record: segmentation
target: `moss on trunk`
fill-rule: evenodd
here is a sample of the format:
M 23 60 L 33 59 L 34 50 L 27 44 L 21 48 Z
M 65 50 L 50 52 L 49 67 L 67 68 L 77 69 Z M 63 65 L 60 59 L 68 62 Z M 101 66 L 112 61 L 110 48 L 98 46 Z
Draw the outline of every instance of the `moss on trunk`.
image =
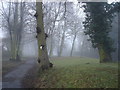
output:
M 100 63 L 108 62 L 112 61 L 112 58 L 110 53 L 106 51 L 103 47 L 103 45 L 99 45 L 98 49 L 100 58 Z
M 44 70 L 49 68 L 50 66 L 49 67 L 50 62 L 49 61 L 47 49 L 45 35 L 44 28 L 43 15 L 42 6 L 42 2 L 36 2 L 36 11 L 38 16 L 36 17 L 37 21 L 37 29 L 36 27 L 37 31 L 36 29 L 37 33 L 38 47 L 38 58 L 40 65 L 40 69 Z

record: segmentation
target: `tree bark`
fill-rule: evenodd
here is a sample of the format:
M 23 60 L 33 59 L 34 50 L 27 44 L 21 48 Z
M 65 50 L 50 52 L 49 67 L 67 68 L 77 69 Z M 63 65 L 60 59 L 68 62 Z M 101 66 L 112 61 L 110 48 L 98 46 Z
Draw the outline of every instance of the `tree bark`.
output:
M 100 60 L 100 63 L 108 62 L 112 61 L 112 58 L 110 53 L 109 52 L 105 52 L 107 51 L 103 48 L 103 45 L 99 45 L 98 48 Z
M 36 12 L 38 16 L 37 17 L 37 29 L 36 27 L 37 31 L 37 35 L 38 47 L 38 61 L 40 64 L 40 70 L 45 70 L 49 68 L 50 66 L 49 67 L 50 64 L 48 56 L 47 48 L 46 44 L 45 35 L 44 28 L 43 15 L 42 6 L 42 2 L 36 2 Z

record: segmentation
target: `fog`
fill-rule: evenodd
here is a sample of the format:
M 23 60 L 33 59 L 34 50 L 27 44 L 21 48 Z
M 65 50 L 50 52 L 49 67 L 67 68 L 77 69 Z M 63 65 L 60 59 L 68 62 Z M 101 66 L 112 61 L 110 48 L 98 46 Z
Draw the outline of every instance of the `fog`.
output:
M 42 2 L 36 2 L 40 0 L 32 0 L 30 3 L 30 0 L 24 1 L 26 0 L 2 0 L 0 3 L 0 55 L 1 59 L 0 65 L 1 63 L 0 74 L 0 88 L 61 88 L 118 88 L 118 68 L 120 57 L 120 35 L 119 37 L 120 31 L 120 4 L 119 0 L 84 0 L 86 2 L 77 2 L 80 0 L 76 0 L 71 2 L 68 2 L 72 0 L 68 0 L 62 1 L 58 0 L 53 2 L 46 0 Z
M 64 4 L 62 3 L 50 2 L 52 3 L 47 2 L 45 3 L 44 4 L 43 10 L 44 14 L 44 29 L 45 31 L 48 35 L 48 37 L 46 41 L 47 45 L 48 55 L 51 57 L 56 56 L 60 56 L 58 55 L 61 51 L 61 56 L 70 56 L 73 43 L 74 43 L 72 54 L 72 56 L 85 57 L 99 58 L 99 56 L 97 48 L 93 48 L 91 42 L 86 39 L 89 39 L 89 36 L 85 35 L 84 32 L 84 28 L 82 22 L 84 21 L 85 17 L 85 13 L 83 12 L 84 8 L 82 8 L 83 3 L 75 3 L 67 2 L 66 11 L 66 18 L 65 20 L 62 18 L 64 13 Z M 19 52 L 21 57 L 37 57 L 38 55 L 38 45 L 36 37 L 36 19 L 34 18 L 35 10 L 35 3 L 33 2 L 26 2 L 24 8 L 23 24 L 22 35 L 20 45 L 20 52 Z M 3 14 L 2 21 L 2 33 L 0 30 L 0 38 L 2 38 L 3 60 L 5 56 L 10 57 L 10 37 L 6 22 L 6 19 L 4 15 Z M 119 23 L 117 21 L 117 14 L 113 20 L 112 29 L 110 33 L 110 37 L 113 38 L 114 42 L 114 45 L 116 49 L 116 51 L 112 53 L 112 58 L 113 56 L 114 60 L 119 60 L 117 59 L 118 55 L 118 31 L 118 25 L 115 23 Z M 6 13 L 8 16 L 9 14 L 9 10 L 8 12 L 9 7 L 9 3 L 5 2 L 7 3 L 2 3 L 1 11 L 3 11 L 0 13 Z M 13 10 L 11 9 L 11 14 L 10 18 L 11 18 L 11 22 L 12 24 L 12 19 L 11 17 L 14 15 L 14 13 L 12 13 Z M 15 8 L 15 4 L 13 3 L 12 2 L 11 7 Z M 18 8 L 18 12 L 20 12 L 20 4 L 19 2 Z M 20 17 L 20 13 L 18 13 L 18 21 Z M 67 24 L 64 26 L 65 22 Z M 75 35 L 77 37 L 74 39 Z M 62 51 L 59 49 L 62 48 Z M 19 36 L 19 31 L 18 34 Z

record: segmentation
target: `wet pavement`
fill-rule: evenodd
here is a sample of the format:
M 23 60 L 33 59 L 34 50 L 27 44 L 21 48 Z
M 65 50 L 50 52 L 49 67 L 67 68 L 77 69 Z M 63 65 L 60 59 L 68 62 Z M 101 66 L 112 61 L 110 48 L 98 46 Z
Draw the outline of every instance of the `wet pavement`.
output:
M 15 69 L 4 76 L 4 80 L 5 79 L 3 83 L 2 81 L 2 88 L 22 88 L 22 83 L 21 82 L 22 80 L 25 76 L 28 70 L 32 68 L 34 66 L 35 62 L 35 60 L 27 60 L 25 63 L 19 66 Z

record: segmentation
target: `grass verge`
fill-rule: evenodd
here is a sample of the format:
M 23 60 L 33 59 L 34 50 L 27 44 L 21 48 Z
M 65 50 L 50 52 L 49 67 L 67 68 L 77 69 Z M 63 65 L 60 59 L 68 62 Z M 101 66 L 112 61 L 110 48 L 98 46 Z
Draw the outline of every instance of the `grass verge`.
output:
M 51 69 L 45 71 L 41 73 L 34 72 L 34 73 L 31 72 L 32 74 L 37 73 L 37 74 L 32 82 L 34 82 L 33 87 L 36 88 L 117 88 L 118 86 L 118 63 L 104 63 L 100 64 L 98 59 L 86 58 L 72 57 L 74 58 L 52 58 L 51 62 L 54 64 L 54 67 Z M 30 77 L 29 80 L 26 82 L 29 83 Z

